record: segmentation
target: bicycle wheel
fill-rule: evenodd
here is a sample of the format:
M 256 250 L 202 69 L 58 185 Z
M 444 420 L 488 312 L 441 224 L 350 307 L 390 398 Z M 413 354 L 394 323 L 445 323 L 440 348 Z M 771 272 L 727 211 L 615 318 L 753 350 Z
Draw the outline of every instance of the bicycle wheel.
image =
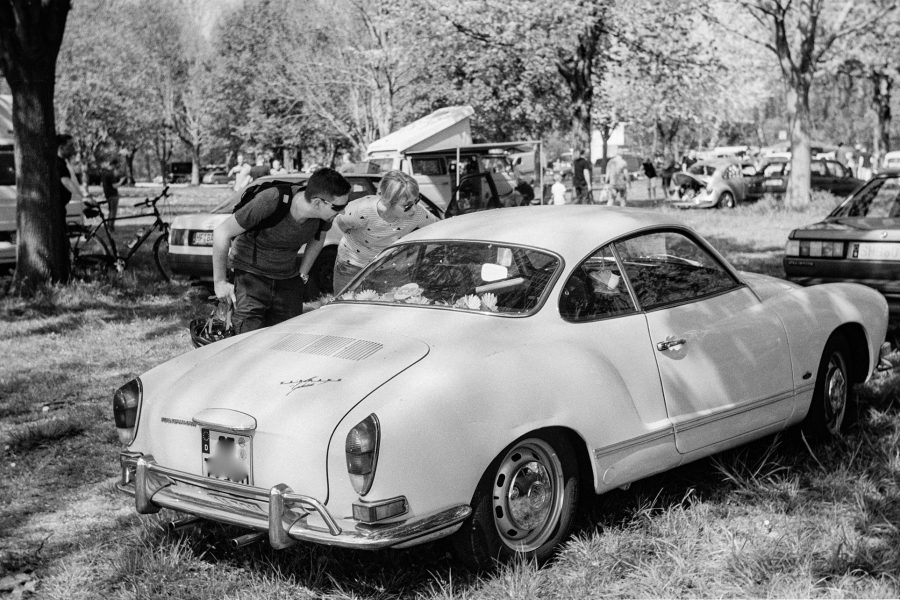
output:
M 168 234 L 164 232 L 154 241 L 153 251 L 155 262 L 160 273 L 163 279 L 168 282 L 173 280 L 174 275 L 169 260 L 169 251 Z
M 72 243 L 71 255 L 72 263 L 72 276 L 78 278 L 93 278 L 99 275 L 106 275 L 113 267 L 115 262 L 106 242 L 97 235 L 86 237 L 81 233 Z

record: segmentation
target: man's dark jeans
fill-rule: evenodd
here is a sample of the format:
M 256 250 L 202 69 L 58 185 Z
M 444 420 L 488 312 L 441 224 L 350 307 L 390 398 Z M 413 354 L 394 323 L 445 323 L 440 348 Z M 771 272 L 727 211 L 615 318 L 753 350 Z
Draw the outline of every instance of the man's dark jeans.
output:
M 236 334 L 243 333 L 279 323 L 302 313 L 304 284 L 299 276 L 288 279 L 275 279 L 254 274 L 236 269 L 234 275 L 236 301 L 233 322 Z

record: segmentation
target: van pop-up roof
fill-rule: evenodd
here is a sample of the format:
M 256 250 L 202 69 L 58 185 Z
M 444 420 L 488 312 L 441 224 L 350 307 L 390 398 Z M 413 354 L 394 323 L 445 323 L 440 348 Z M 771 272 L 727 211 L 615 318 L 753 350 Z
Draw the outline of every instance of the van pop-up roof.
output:
M 434 150 L 444 150 L 472 144 L 470 119 L 474 114 L 474 109 L 470 106 L 454 106 L 439 109 L 371 143 L 367 151 L 367 159 L 373 159 L 393 156 L 409 152 L 420 152 Z

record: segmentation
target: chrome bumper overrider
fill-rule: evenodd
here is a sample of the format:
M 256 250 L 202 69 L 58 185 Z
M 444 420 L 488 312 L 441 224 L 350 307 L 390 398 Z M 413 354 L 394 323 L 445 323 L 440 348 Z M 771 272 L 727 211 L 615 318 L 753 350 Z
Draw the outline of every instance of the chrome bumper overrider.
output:
M 450 534 L 470 515 L 472 509 L 467 505 L 457 505 L 437 513 L 406 521 L 381 524 L 364 524 L 349 518 L 335 519 L 321 502 L 314 498 L 295 493 L 286 484 L 279 484 L 267 490 L 185 473 L 158 465 L 150 455 L 121 452 L 120 457 L 121 479 L 117 486 L 119 490 L 134 496 L 137 511 L 142 514 L 154 513 L 165 507 L 211 520 L 268 532 L 270 544 L 277 549 L 286 548 L 299 540 L 358 549 L 373 549 L 405 546 Z M 321 518 L 322 526 L 310 523 L 310 516 Z

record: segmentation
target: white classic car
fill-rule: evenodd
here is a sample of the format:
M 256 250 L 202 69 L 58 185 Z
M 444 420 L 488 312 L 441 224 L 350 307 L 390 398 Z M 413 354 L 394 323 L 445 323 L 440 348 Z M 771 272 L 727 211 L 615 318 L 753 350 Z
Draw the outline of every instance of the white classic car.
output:
M 279 549 L 299 541 L 366 549 L 407 547 L 449 535 L 463 560 L 480 566 L 521 553 L 543 560 L 568 533 L 582 488 L 600 493 L 803 422 L 809 433 L 838 435 L 852 385 L 867 379 L 878 362 L 889 316 L 884 298 L 869 287 L 843 283 L 804 287 L 770 277 L 739 272 L 692 230 L 659 213 L 589 206 L 510 208 L 455 217 L 417 231 L 387 249 L 328 305 L 270 328 L 226 339 L 182 355 L 125 384 L 113 396 L 115 422 L 122 442 L 120 490 L 134 495 L 138 513 L 153 513 L 164 507 L 251 530 L 239 539 L 266 538 Z

